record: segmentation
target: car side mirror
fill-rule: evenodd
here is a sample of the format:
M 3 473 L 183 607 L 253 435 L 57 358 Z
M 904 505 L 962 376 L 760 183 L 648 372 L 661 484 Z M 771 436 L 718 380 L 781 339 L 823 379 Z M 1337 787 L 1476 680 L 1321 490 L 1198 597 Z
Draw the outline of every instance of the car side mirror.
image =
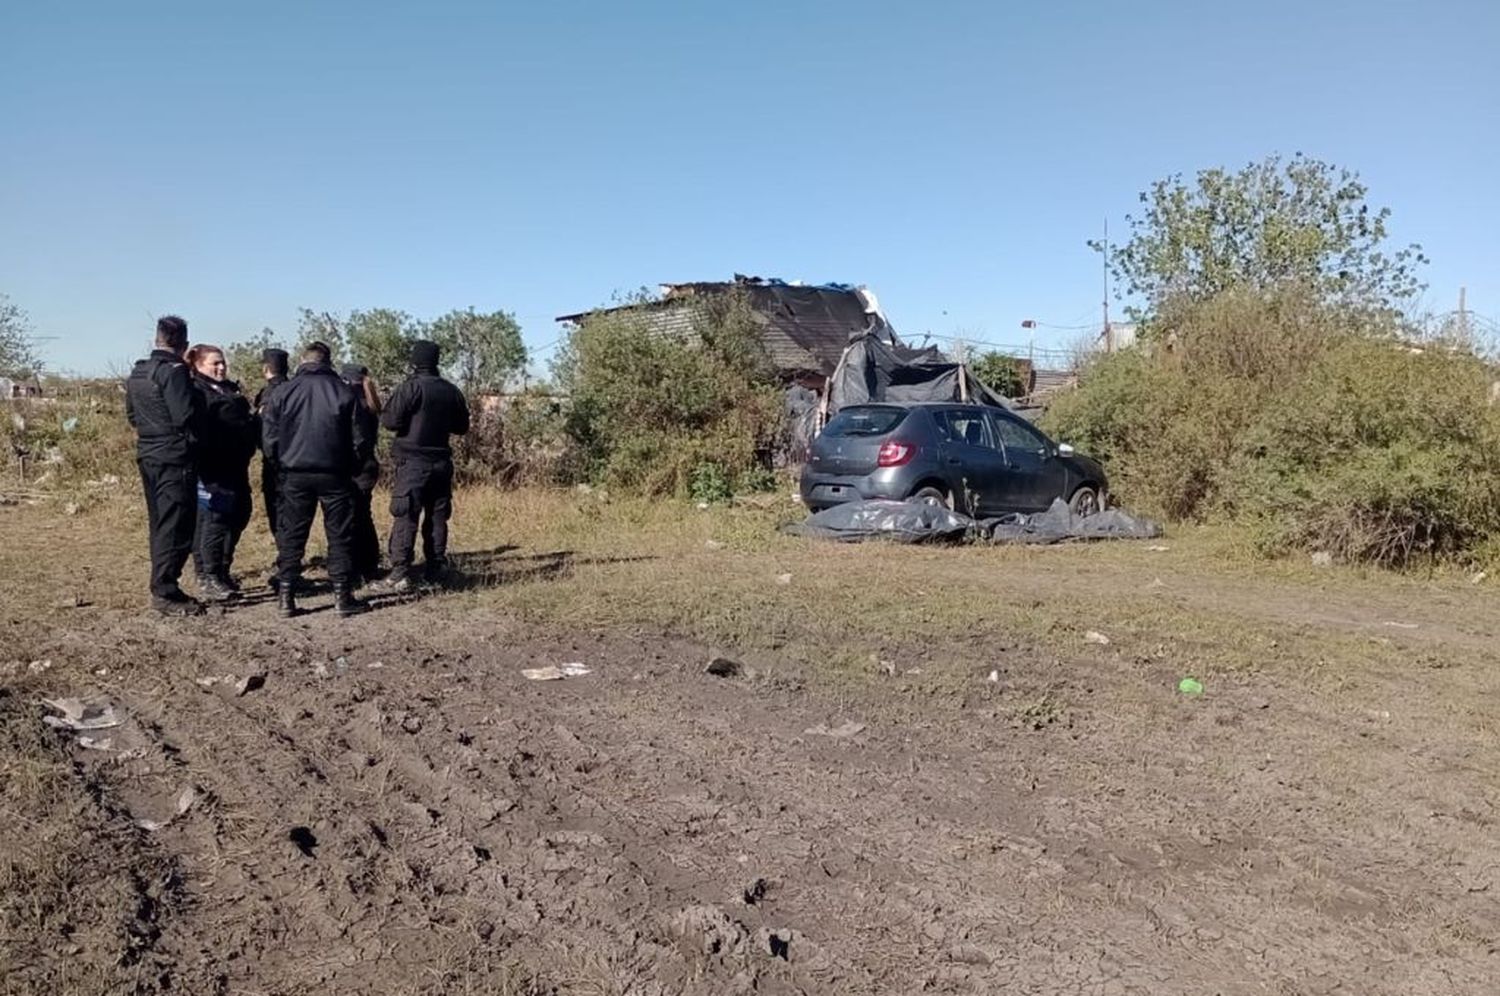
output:
M 1072 445 L 1066 443 L 1062 443 L 1057 446 L 1057 455 L 1061 457 L 1071 457 L 1075 455 L 1076 451 Z

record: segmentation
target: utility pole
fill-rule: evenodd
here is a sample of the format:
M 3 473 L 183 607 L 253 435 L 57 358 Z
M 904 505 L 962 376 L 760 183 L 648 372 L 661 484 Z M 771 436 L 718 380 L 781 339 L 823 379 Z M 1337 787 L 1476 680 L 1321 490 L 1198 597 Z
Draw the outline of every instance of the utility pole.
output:
M 1109 248 L 1107 215 L 1104 220 L 1103 246 L 1101 255 L 1102 263 L 1104 293 L 1103 298 L 1103 335 L 1106 353 L 1113 353 L 1114 349 L 1113 334 L 1109 316 L 1109 281 L 1108 256 Z
M 1468 336 L 1468 320 L 1466 308 L 1466 287 L 1461 286 L 1459 290 L 1458 307 L 1457 313 L 1459 334 L 1461 340 L 1467 340 Z

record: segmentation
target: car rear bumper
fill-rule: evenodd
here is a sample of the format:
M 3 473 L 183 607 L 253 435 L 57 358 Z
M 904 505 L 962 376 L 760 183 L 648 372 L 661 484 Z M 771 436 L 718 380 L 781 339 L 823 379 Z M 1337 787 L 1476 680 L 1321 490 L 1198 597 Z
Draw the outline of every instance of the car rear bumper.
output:
M 886 475 L 844 476 L 820 473 L 812 474 L 804 472 L 801 478 L 799 492 L 803 503 L 812 510 L 819 510 L 852 501 L 882 498 L 897 499 L 905 497 L 897 482 L 883 479 Z

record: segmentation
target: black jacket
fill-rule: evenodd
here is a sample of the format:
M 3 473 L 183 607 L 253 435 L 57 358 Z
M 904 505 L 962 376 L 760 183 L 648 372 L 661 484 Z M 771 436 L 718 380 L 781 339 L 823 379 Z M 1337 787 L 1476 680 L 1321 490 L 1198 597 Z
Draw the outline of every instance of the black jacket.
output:
M 250 402 L 233 381 L 216 381 L 195 373 L 192 381 L 204 398 L 204 412 L 195 450 L 199 478 L 207 484 L 237 490 L 248 489 L 248 466 L 259 444 L 259 421 L 252 412 Z
M 380 423 L 394 433 L 393 453 L 399 457 L 413 456 L 440 459 L 451 458 L 450 435 L 467 433 L 469 426 L 469 412 L 466 399 L 458 388 L 431 371 L 418 371 L 394 389 L 380 415 Z
M 192 384 L 189 369 L 181 357 L 168 350 L 154 349 L 149 357 L 136 363 L 126 381 L 126 416 L 137 435 L 137 458 L 172 465 L 192 465 L 195 440 L 203 410 L 203 396 Z
M 262 446 L 266 457 L 287 472 L 330 473 L 352 477 L 356 469 L 373 451 L 374 441 L 355 417 L 357 400 L 354 392 L 328 363 L 305 363 L 287 384 L 271 392 L 262 415 Z
M 267 382 L 257 391 L 253 401 L 253 408 L 257 421 L 257 430 L 259 433 L 260 421 L 266 406 L 274 395 L 289 382 L 289 378 L 277 375 Z M 262 482 L 273 482 L 277 473 L 276 464 L 265 452 L 262 445 L 263 458 L 262 465 Z M 257 442 L 261 442 L 258 437 Z
M 290 381 L 287 377 L 277 375 L 265 383 L 257 392 L 253 400 L 253 407 L 255 414 L 259 415 L 263 410 L 265 405 L 276 390 Z
M 372 444 L 368 453 L 356 468 L 354 480 L 357 487 L 363 491 L 372 491 L 378 482 L 380 467 L 375 455 L 375 448 Z M 372 441 L 378 438 L 379 418 L 367 405 L 358 388 L 354 388 L 356 395 L 356 405 L 355 420 L 359 431 Z

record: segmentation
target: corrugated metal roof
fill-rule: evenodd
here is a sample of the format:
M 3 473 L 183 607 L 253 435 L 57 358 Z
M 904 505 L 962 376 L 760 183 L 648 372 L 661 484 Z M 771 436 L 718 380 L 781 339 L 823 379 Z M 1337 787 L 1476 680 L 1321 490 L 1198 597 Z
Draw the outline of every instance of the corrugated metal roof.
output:
M 748 294 L 751 307 L 764 326 L 763 342 L 773 363 L 782 374 L 809 372 L 831 375 L 851 337 L 862 334 L 873 317 L 865 312 L 865 303 L 856 290 L 833 285 L 809 286 L 744 281 L 736 283 L 701 283 L 669 285 L 664 301 L 562 316 L 559 321 L 582 321 L 590 314 L 638 313 L 657 334 L 693 336 L 692 298 L 739 289 Z
M 1077 383 L 1077 375 L 1070 371 L 1038 369 L 1035 373 L 1035 378 L 1031 393 L 1031 397 L 1045 397 L 1057 392 L 1074 387 Z

